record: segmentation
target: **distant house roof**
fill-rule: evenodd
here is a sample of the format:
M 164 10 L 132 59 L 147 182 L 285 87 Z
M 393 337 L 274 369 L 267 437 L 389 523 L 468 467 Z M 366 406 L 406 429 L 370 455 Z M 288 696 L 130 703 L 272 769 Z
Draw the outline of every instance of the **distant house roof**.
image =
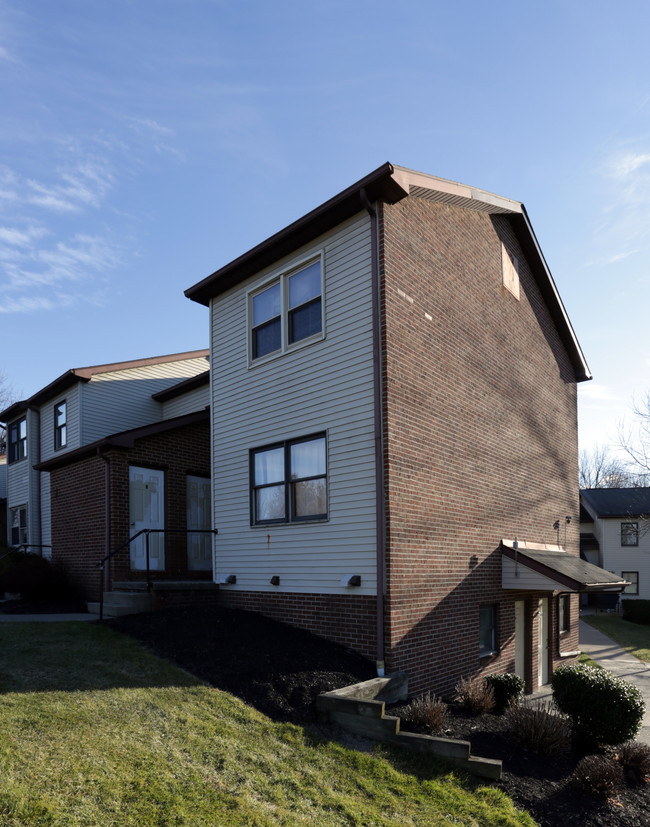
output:
M 386 163 L 305 215 L 186 290 L 185 296 L 208 307 L 211 299 L 313 240 L 365 209 L 367 204 L 378 201 L 393 204 L 411 195 L 468 209 L 507 216 L 523 250 L 574 368 L 576 381 L 591 380 L 591 374 L 549 269 L 540 248 L 523 204 L 482 190 Z
M 636 488 L 605 488 L 583 489 L 579 492 L 586 505 L 600 518 L 628 517 L 646 515 L 650 515 L 650 487 L 640 487 Z
M 0 412 L 0 422 L 6 423 L 30 408 L 41 404 L 54 395 L 62 392 L 79 381 L 88 382 L 94 375 L 116 371 L 167 363 L 208 356 L 209 350 L 204 349 L 194 351 L 107 364 L 70 369 L 46 386 L 27 399 L 19 401 Z

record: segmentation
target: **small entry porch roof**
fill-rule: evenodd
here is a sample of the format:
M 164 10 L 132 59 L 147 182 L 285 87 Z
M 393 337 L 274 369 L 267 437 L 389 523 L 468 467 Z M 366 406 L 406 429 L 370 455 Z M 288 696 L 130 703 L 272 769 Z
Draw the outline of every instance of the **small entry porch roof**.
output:
M 568 553 L 558 546 L 543 544 L 535 544 L 503 539 L 501 543 L 502 555 L 502 588 L 523 591 L 601 592 L 606 591 L 621 591 L 630 583 L 621 577 Z

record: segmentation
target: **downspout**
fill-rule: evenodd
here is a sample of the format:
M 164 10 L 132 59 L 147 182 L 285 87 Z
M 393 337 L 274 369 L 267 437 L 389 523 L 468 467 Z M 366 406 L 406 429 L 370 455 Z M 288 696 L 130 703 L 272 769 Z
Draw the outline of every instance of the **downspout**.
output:
M 371 227 L 371 268 L 372 290 L 373 338 L 374 435 L 375 449 L 376 531 L 376 662 L 377 674 L 381 677 L 385 675 L 384 654 L 384 612 L 385 498 L 383 432 L 383 403 L 381 341 L 381 308 L 378 247 L 378 216 L 376 208 L 370 202 L 366 191 L 364 187 L 360 191 L 361 200 L 370 217 Z
M 35 509 L 38 520 L 38 554 L 43 557 L 42 511 L 41 507 L 42 497 L 42 493 L 41 489 L 42 483 L 42 472 L 37 470 L 36 485 L 36 507 Z M 30 418 L 28 433 L 28 453 L 29 451 L 29 441 L 31 437 L 31 433 L 35 433 L 36 439 L 36 465 L 40 464 L 41 460 L 41 423 L 40 410 L 35 408 L 28 409 L 33 414 L 35 422 L 33 426 Z
M 108 556 L 111 550 L 110 547 L 110 462 L 109 457 L 98 447 L 97 454 L 104 460 L 105 466 L 104 470 L 105 482 L 105 510 L 104 557 Z M 110 583 L 109 572 L 111 563 L 108 559 L 104 568 L 104 591 L 110 590 Z

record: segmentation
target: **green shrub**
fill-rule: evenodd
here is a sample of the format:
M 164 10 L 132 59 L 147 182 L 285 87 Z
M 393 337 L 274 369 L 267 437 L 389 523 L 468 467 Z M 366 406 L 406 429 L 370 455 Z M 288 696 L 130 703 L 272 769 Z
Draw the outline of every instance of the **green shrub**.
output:
M 436 698 L 431 692 L 414 699 L 406 706 L 400 714 L 401 718 L 408 722 L 427 729 L 430 733 L 434 734 L 440 732 L 443 728 L 446 722 L 448 714 L 448 706 L 440 698 Z
M 484 678 L 462 678 L 455 686 L 454 699 L 459 705 L 468 710 L 478 714 L 482 714 L 491 711 L 495 706 L 494 691 L 486 682 Z
M 628 599 L 621 600 L 622 610 L 622 615 L 624 620 L 646 625 L 650 625 L 650 600 L 638 599 Z
M 505 721 L 509 737 L 525 748 L 546 755 L 556 755 L 566 753 L 570 747 L 572 734 L 570 719 L 558 711 L 556 707 L 550 702 L 543 702 L 534 706 L 526 704 L 511 705 L 505 714 Z
M 486 683 L 493 688 L 495 703 L 495 711 L 500 714 L 515 702 L 519 701 L 523 695 L 525 686 L 524 679 L 513 673 L 494 673 L 489 675 L 485 679 Z
M 603 755 L 588 755 L 579 762 L 572 776 L 572 782 L 588 795 L 600 798 L 609 798 L 623 786 L 623 769 L 613 758 Z
M 604 670 L 579 664 L 572 666 L 560 666 L 552 676 L 553 697 L 558 709 L 572 719 L 575 737 L 586 744 L 619 744 L 633 738 L 640 728 L 645 709 L 644 701 L 640 692 L 636 687 Z

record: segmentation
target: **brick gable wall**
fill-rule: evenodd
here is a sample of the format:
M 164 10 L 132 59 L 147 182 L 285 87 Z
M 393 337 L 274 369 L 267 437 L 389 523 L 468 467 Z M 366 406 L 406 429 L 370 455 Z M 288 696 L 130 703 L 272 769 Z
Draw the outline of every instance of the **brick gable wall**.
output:
M 500 537 L 555 544 L 554 521 L 573 515 L 567 534 L 569 552 L 578 553 L 578 510 L 576 392 L 574 372 L 507 218 L 439 204 L 412 197 L 383 209 L 380 242 L 382 269 L 382 316 L 387 532 L 387 664 L 390 669 L 408 669 L 411 688 L 448 693 L 460 676 L 514 669 L 514 598 L 526 598 L 529 620 L 536 609 L 538 596 L 501 591 Z M 479 606 L 497 604 L 500 652 L 495 658 L 478 659 Z M 520 261 L 521 301 L 502 286 L 501 245 L 503 239 Z M 528 687 L 536 685 L 536 624 L 531 624 Z M 577 621 L 563 649 L 577 648 Z M 557 640 L 550 643 L 556 665 Z

